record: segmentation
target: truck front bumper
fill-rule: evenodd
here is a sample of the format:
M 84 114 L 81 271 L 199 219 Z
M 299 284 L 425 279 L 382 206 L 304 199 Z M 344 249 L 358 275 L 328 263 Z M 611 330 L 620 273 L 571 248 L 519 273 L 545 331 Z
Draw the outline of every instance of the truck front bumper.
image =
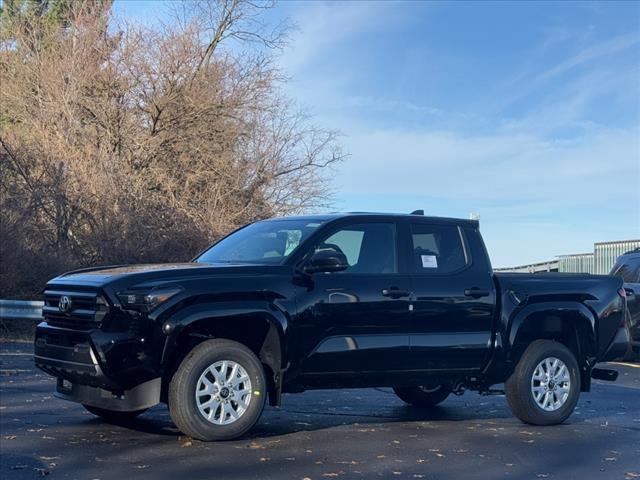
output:
M 160 402 L 161 377 L 151 366 L 151 362 L 143 347 L 130 339 L 126 333 L 106 333 L 98 330 L 88 331 L 80 331 L 54 327 L 43 322 L 37 326 L 34 347 L 34 358 L 36 366 L 45 372 L 57 378 L 57 397 L 105 409 L 120 411 L 142 410 Z
M 159 377 L 143 383 L 129 390 L 122 391 L 117 393 L 97 387 L 69 382 L 59 377 L 57 381 L 57 386 L 55 396 L 62 399 L 114 411 L 133 411 L 146 409 L 158 404 L 160 400 L 161 384 L 161 378 Z

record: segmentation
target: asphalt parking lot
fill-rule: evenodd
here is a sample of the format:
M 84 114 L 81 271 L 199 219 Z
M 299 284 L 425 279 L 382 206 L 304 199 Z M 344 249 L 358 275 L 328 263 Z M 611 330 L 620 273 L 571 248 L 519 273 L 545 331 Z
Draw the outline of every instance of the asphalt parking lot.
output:
M 477 478 L 542 479 L 640 479 L 640 365 L 613 365 L 621 374 L 617 383 L 596 382 L 591 394 L 583 394 L 575 414 L 563 426 L 542 428 L 525 425 L 511 416 L 503 396 L 483 397 L 473 393 L 449 398 L 442 406 L 426 412 L 407 407 L 388 389 L 377 389 L 309 392 L 285 396 L 282 409 L 268 408 L 254 431 L 244 440 L 222 443 L 201 443 L 179 435 L 163 406 L 157 406 L 139 418 L 131 429 L 107 424 L 84 411 L 83 407 L 53 398 L 54 380 L 33 367 L 30 344 L 2 344 L 0 355 L 0 479 L 64 478 L 77 479 L 153 478 L 157 480 L 186 478 L 195 479 L 361 479 L 376 478 L 473 479 Z

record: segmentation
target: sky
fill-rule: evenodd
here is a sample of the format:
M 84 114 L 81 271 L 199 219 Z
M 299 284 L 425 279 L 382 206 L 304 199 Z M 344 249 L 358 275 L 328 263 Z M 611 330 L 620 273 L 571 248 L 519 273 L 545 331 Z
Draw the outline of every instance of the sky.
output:
M 640 2 L 447 2 L 354 2 L 288 1 L 279 3 L 265 18 L 269 23 L 287 19 L 296 26 L 277 61 L 290 79 L 284 88 L 288 95 L 313 116 L 315 125 L 341 131 L 340 141 L 348 155 L 332 179 L 335 197 L 334 211 L 407 212 L 423 208 L 427 215 L 469 218 L 471 213 L 479 215 L 481 228 L 494 266 L 503 267 L 553 259 L 558 255 L 593 251 L 594 242 L 640 238 Z M 116 0 L 116 15 L 151 24 L 162 14 L 162 2 Z

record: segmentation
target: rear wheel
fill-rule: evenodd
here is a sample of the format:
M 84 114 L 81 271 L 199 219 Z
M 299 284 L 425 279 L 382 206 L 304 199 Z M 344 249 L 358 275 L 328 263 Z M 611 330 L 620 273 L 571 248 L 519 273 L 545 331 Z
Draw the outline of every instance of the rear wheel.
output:
M 393 390 L 400 399 L 411 405 L 422 408 L 428 408 L 433 407 L 445 400 L 451 392 L 451 388 L 446 385 L 438 384 L 437 385 L 408 387 L 394 387 Z
M 253 352 L 242 344 L 226 339 L 207 340 L 196 346 L 181 363 L 170 383 L 168 400 L 171 417 L 178 428 L 185 434 L 202 441 L 228 440 L 240 437 L 254 426 L 263 411 L 267 391 L 264 370 L 259 360 Z
M 535 425 L 552 425 L 561 423 L 567 419 L 573 411 L 578 400 L 580 389 L 580 374 L 577 362 L 572 352 L 566 347 L 558 342 L 547 340 L 536 340 L 528 346 L 518 363 L 512 375 L 505 383 L 506 398 L 509 406 L 514 415 L 524 422 Z
M 86 410 L 110 423 L 119 424 L 126 424 L 132 422 L 136 417 L 145 412 L 147 409 L 132 411 L 115 411 L 83 404 Z

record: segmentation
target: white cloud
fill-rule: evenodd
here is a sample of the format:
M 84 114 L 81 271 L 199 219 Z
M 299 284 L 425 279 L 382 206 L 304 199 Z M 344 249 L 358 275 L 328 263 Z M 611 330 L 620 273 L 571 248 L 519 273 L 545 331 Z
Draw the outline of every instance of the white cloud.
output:
M 550 259 L 559 254 L 590 250 L 594 241 L 640 237 L 640 100 L 637 81 L 640 71 L 637 55 L 633 54 L 640 41 L 637 31 L 603 41 L 570 26 L 557 27 L 506 72 L 496 72 L 495 88 L 468 97 L 476 104 L 464 104 L 465 112 L 447 111 L 448 91 L 441 91 L 442 101 L 435 105 L 405 96 L 401 79 L 375 91 L 364 73 L 340 66 L 349 65 L 352 41 L 387 33 L 387 28 L 398 27 L 399 10 L 388 3 L 339 3 L 310 3 L 294 10 L 293 18 L 300 26 L 300 33 L 293 39 L 291 51 L 283 55 L 283 66 L 295 79 L 287 90 L 303 104 L 323 113 L 316 119 L 329 128 L 339 128 L 345 135 L 343 143 L 351 156 L 340 168 L 335 181 L 339 204 L 350 209 L 371 209 L 368 201 L 387 210 L 408 211 L 422 206 L 435 214 L 466 216 L 470 211 L 480 211 L 483 232 L 496 266 Z M 454 75 L 459 72 L 435 69 L 433 75 Z M 559 51 L 574 52 L 550 64 Z M 431 199 L 439 210 L 428 209 Z M 470 78 L 468 88 L 473 93 L 474 83 Z M 618 122 L 617 111 L 627 116 Z
M 292 2 L 293 8 L 289 13 L 293 22 L 297 25 L 297 34 L 294 34 L 291 43 L 282 59 L 281 64 L 287 72 L 294 74 L 299 70 L 311 63 L 317 62 L 319 58 L 331 53 L 335 46 L 363 32 L 371 30 L 384 23 L 388 22 L 397 10 L 394 6 L 388 3 L 359 1 L 355 2 Z
M 533 49 L 531 58 L 527 57 L 523 60 L 524 68 L 502 83 L 499 90 L 501 96 L 499 104 L 505 108 L 529 95 L 546 87 L 551 80 L 573 72 L 578 66 L 588 66 L 591 70 L 582 76 L 587 80 L 578 78 L 578 82 L 584 84 L 598 76 L 607 78 L 601 78 L 597 86 L 600 90 L 607 89 L 620 83 L 614 76 L 622 75 L 620 69 L 609 69 L 602 67 L 608 60 L 640 43 L 640 36 L 637 31 L 617 36 L 603 42 L 598 42 L 586 47 L 575 45 L 576 53 L 551 66 L 548 65 L 548 54 L 550 49 L 555 48 L 559 38 L 563 40 L 570 45 L 574 45 L 568 32 L 564 31 L 560 33 L 554 33 Z M 637 63 L 633 66 L 635 71 L 634 80 L 637 87 Z M 501 95 L 505 92 L 511 92 L 510 94 Z M 577 82 L 570 82 L 570 86 Z
M 625 50 L 640 43 L 640 37 L 636 31 L 617 36 L 607 41 L 601 43 L 597 43 L 587 48 L 583 49 L 576 54 L 552 67 L 545 70 L 532 80 L 533 85 L 539 83 L 560 75 L 582 64 L 613 55 L 623 50 Z
M 339 180 L 345 192 L 365 194 L 372 190 L 390 195 L 403 194 L 438 196 L 449 198 L 497 199 L 504 198 L 529 199 L 574 197 L 592 202 L 612 194 L 637 200 L 640 188 L 637 175 L 640 168 L 640 133 L 637 129 L 594 132 L 593 137 L 567 141 L 554 141 L 524 133 L 504 135 L 466 136 L 453 132 L 366 131 L 346 138 L 347 146 L 352 155 L 343 167 Z M 628 173 L 614 182 L 602 182 L 607 178 L 618 178 L 623 171 Z

